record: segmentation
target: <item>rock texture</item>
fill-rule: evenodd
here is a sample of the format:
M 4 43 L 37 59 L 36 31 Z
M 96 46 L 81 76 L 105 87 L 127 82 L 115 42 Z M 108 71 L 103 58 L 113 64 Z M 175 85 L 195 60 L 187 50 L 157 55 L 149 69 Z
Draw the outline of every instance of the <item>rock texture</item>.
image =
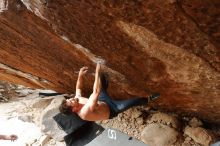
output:
M 149 124 L 156 123 L 161 123 L 161 124 L 169 126 L 175 129 L 180 129 L 181 125 L 177 118 L 174 116 L 169 115 L 164 113 L 157 113 L 155 114 L 154 114 L 148 122 Z
M 194 128 L 187 126 L 184 131 L 184 134 L 188 135 L 190 137 L 196 142 L 200 144 L 205 146 L 209 146 L 213 141 L 213 139 L 211 135 L 210 135 L 206 129 L 200 127 Z
M 87 95 L 92 89 L 93 77 L 93 73 L 95 66 L 95 62 L 99 61 L 103 63 L 103 71 L 108 73 L 110 78 L 110 83 L 109 92 L 112 97 L 120 99 L 135 96 L 141 96 L 148 95 L 152 92 L 160 92 L 162 96 L 153 106 L 164 110 L 175 111 L 179 113 L 198 116 L 200 118 L 214 122 L 220 122 L 220 118 L 219 114 L 220 108 L 220 87 L 219 83 L 220 77 L 219 49 L 220 35 L 220 21 L 219 17 L 220 11 L 220 1 L 216 0 L 196 0 L 192 1 L 188 0 L 112 0 L 105 1 L 91 0 L 70 1 L 66 0 L 52 1 L 54 0 L 3 0 L 0 4 L 0 80 L 21 84 L 36 88 L 45 88 L 67 93 L 73 93 L 78 70 L 84 65 L 89 66 L 90 70 L 88 76 L 85 80 L 88 86 L 84 87 Z
M 178 139 L 179 133 L 173 129 L 168 126 L 162 124 L 158 124 L 154 123 L 152 124 L 150 124 L 146 127 L 145 128 L 142 133 L 141 136 L 142 141 L 148 145 L 153 146 L 170 146 L 174 144 Z

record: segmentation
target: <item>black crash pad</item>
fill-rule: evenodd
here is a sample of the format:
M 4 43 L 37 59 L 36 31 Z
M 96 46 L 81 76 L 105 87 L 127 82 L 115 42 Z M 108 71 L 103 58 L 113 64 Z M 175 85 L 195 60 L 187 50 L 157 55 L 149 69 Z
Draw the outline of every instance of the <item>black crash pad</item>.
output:
M 84 146 L 90 142 L 94 139 L 100 134 L 104 131 L 104 128 L 101 126 L 93 122 L 89 122 L 85 124 L 72 133 L 67 135 L 67 136 L 64 137 L 65 142 L 67 146 Z
M 57 123 L 59 127 L 67 133 L 67 134 L 64 138 L 65 142 L 67 146 L 84 146 L 90 142 L 95 138 L 101 133 L 104 131 L 104 128 L 101 126 L 93 122 L 85 121 L 80 118 L 77 114 L 73 113 L 69 115 L 64 115 L 60 113 L 57 114 L 57 115 L 52 118 L 57 122 Z
M 72 133 L 87 123 L 89 121 L 85 121 L 80 118 L 77 114 L 73 113 L 69 115 L 65 115 L 61 113 L 58 113 L 57 115 L 52 118 L 57 122 L 57 123 L 60 128 L 64 130 L 67 134 L 71 134 Z
M 123 133 L 113 129 L 107 129 L 105 130 L 91 142 L 85 146 L 149 146 L 140 141 Z

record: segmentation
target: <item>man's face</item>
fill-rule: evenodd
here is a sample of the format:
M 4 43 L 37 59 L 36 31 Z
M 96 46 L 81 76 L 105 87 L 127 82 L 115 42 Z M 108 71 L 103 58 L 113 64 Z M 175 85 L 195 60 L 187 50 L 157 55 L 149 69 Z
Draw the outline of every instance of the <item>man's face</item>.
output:
M 78 107 L 79 103 L 79 99 L 77 98 L 69 98 L 71 99 L 66 99 L 66 105 L 69 106 L 74 107 Z

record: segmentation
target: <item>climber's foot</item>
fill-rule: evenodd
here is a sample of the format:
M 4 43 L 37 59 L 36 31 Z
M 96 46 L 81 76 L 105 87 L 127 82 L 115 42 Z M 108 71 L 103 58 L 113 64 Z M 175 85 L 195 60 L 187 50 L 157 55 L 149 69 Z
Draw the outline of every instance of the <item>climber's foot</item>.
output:
M 159 93 L 155 93 L 147 97 L 148 98 L 148 102 L 151 102 L 159 98 L 160 94 Z

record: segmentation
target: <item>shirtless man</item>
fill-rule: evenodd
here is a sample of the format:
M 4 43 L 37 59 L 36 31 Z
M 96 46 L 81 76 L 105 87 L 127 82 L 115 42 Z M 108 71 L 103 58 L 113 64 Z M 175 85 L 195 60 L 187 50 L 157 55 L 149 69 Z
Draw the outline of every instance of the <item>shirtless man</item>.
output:
M 110 119 L 116 116 L 120 113 L 124 111 L 133 106 L 141 105 L 145 105 L 150 101 L 155 99 L 160 96 L 158 95 L 160 94 L 155 94 L 151 96 L 147 97 L 143 97 L 141 98 L 139 97 L 131 99 L 119 101 L 113 100 L 108 96 L 107 92 L 108 82 L 105 77 L 106 76 L 102 75 L 100 80 L 100 71 L 101 65 L 97 64 L 96 68 L 95 79 L 93 87 L 93 91 L 89 98 L 82 97 L 81 95 L 81 91 L 83 84 L 83 76 L 87 73 L 88 69 L 88 67 L 83 67 L 80 69 L 77 81 L 76 88 L 76 93 L 74 98 L 63 100 L 59 108 L 61 113 L 66 114 L 70 114 L 73 112 L 77 114 L 81 119 L 89 121 L 94 121 Z

